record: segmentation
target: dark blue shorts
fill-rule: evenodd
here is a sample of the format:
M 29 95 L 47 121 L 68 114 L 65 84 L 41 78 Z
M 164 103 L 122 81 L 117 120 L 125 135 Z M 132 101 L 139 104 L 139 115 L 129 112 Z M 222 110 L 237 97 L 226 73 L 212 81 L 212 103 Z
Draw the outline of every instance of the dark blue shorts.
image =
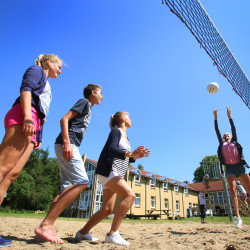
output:
M 232 176 L 239 177 L 246 174 L 246 168 L 243 164 L 239 163 L 238 164 L 232 165 L 226 165 L 226 175 L 228 176 Z

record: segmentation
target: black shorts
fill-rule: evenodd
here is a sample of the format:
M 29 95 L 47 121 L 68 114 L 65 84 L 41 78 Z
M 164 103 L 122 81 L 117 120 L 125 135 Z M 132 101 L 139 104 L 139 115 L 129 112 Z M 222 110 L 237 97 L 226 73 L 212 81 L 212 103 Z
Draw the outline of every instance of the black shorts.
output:
M 206 216 L 206 210 L 205 205 L 200 205 L 200 216 L 201 218 L 205 218 Z

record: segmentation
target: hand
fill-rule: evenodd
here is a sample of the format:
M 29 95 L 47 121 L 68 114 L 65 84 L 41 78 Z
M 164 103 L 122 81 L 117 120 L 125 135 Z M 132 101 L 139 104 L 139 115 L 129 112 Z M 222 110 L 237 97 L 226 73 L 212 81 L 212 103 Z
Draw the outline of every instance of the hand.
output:
M 145 157 L 148 157 L 150 153 L 150 150 L 149 149 L 144 147 L 145 146 L 139 146 L 139 147 L 135 149 L 132 153 L 132 157 L 134 160 Z
M 41 142 L 36 142 L 33 149 L 36 150 L 40 148 L 41 144 Z
M 214 118 L 216 121 L 217 119 L 217 114 L 219 109 L 215 109 L 213 110 Z
M 68 161 L 70 161 L 73 156 L 73 149 L 71 145 L 72 144 L 64 144 L 63 147 L 63 154 L 64 158 Z
M 231 109 L 232 111 L 231 107 L 227 106 L 227 114 L 229 119 L 231 119 Z
M 32 120 L 33 119 L 25 119 L 23 122 L 23 132 L 25 135 L 26 136 L 32 136 L 36 133 L 34 124 Z

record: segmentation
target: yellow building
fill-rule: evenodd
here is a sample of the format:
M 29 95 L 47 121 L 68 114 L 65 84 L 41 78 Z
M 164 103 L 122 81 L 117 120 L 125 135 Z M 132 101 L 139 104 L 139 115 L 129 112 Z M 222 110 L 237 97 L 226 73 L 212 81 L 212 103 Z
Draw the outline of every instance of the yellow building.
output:
M 133 218 L 139 217 L 142 218 L 155 218 L 168 219 L 183 217 L 187 217 L 194 206 L 196 209 L 198 202 L 198 191 L 190 186 L 189 184 L 185 183 L 152 173 L 129 166 L 126 174 L 124 178 L 134 191 L 136 195 L 136 200 L 128 212 L 126 217 Z M 71 216 L 83 217 L 88 218 L 100 209 L 102 205 L 102 186 L 97 179 L 95 175 L 95 170 L 98 162 L 88 159 L 85 162 L 86 171 L 90 181 L 88 188 L 84 190 L 78 199 L 74 201 L 69 210 Z M 117 203 L 118 204 L 120 200 L 118 196 Z
M 163 219 L 179 217 L 187 217 L 189 208 L 191 209 L 198 204 L 198 194 L 196 190 L 192 188 L 190 188 L 188 184 L 162 176 L 142 170 L 129 166 L 125 179 L 134 191 L 136 195 L 136 199 L 133 205 L 127 215 L 127 217 L 144 217 L 146 218 L 151 216 L 156 218 L 159 217 Z

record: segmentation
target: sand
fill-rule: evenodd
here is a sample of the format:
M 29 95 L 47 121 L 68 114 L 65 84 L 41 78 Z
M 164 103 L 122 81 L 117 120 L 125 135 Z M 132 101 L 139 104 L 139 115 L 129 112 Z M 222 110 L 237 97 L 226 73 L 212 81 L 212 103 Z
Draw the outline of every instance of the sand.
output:
M 138 222 L 134 223 L 123 223 L 120 229 L 121 235 L 130 242 L 130 247 L 125 247 L 104 243 L 105 235 L 110 228 L 110 221 L 101 223 L 92 229 L 91 233 L 100 239 L 99 243 L 84 242 L 78 243 L 74 242 L 75 233 L 87 222 L 75 221 L 57 220 L 55 225 L 56 233 L 65 241 L 64 245 L 47 242 L 38 243 L 34 242 L 34 228 L 42 220 L 36 219 L 24 218 L 0 217 L 0 235 L 14 242 L 11 246 L 2 249 L 59 249 L 63 250 L 76 249 L 172 249 L 217 249 L 250 249 L 250 225 L 243 225 L 243 229 L 236 229 L 233 224 L 214 223 L 202 224 L 197 222 L 179 223 L 168 222 L 160 223 L 150 221 L 147 223 Z

